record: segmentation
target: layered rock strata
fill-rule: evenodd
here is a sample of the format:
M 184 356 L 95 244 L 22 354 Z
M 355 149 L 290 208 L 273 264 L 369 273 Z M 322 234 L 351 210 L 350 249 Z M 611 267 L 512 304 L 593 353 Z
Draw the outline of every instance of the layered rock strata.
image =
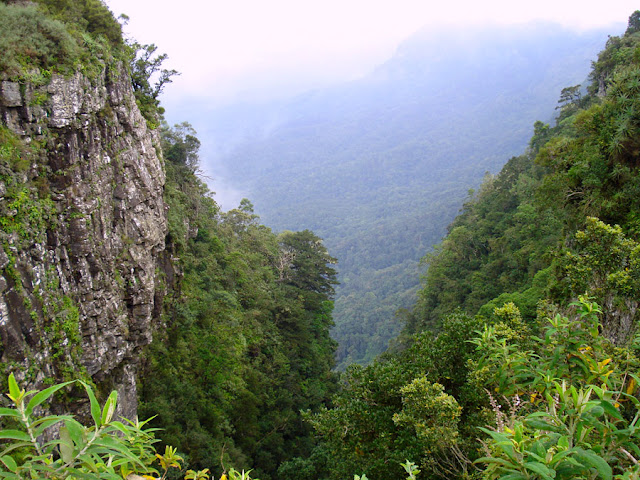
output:
M 6 136 L 18 142 L 18 147 L 6 145 L 0 172 L 0 219 L 4 218 L 0 235 L 0 337 L 2 341 L 1 359 L 9 369 L 19 372 L 27 383 L 40 386 L 45 378 L 61 379 L 85 375 L 106 391 L 114 387 L 120 391 L 120 414 L 132 418 L 136 411 L 135 379 L 141 347 L 151 342 L 152 326 L 159 316 L 164 287 L 162 266 L 170 265 L 163 256 L 167 229 L 166 206 L 163 200 L 164 168 L 156 150 L 157 139 L 137 108 L 129 76 L 121 65 L 116 65 L 91 78 L 78 73 L 70 77 L 55 75 L 41 82 L 0 82 L 0 119 Z

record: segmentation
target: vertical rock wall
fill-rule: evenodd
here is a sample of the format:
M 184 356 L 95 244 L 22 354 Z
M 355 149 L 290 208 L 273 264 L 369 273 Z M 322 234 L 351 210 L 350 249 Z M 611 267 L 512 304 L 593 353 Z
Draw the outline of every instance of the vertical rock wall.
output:
M 117 65 L 90 79 L 78 73 L 69 78 L 54 75 L 46 81 L 18 83 L 6 80 L 0 82 L 0 120 L 5 132 L 20 144 L 18 149 L 5 148 L 5 159 L 0 166 L 0 219 L 5 218 L 0 234 L 0 337 L 2 341 L 1 360 L 6 368 L 19 373 L 30 385 L 39 385 L 47 377 L 62 379 L 80 376 L 89 377 L 105 390 L 116 388 L 120 391 L 120 413 L 127 417 L 135 416 L 136 409 L 135 379 L 140 348 L 151 341 L 152 325 L 159 316 L 163 291 L 164 240 L 167 230 L 166 207 L 163 201 L 164 171 L 156 150 L 157 140 L 136 106 L 130 79 L 122 66 Z

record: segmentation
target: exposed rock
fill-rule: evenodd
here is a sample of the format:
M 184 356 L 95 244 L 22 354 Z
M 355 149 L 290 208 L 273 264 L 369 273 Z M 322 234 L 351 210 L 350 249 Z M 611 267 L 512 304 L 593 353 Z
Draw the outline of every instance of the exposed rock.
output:
M 15 82 L 3 81 L 0 85 L 0 92 L 2 104 L 7 107 L 17 107 L 22 105 L 22 101 L 20 91 L 19 84 Z
M 163 296 L 158 279 L 161 269 L 171 268 L 164 258 L 164 241 L 167 230 L 166 209 L 163 200 L 164 170 L 155 148 L 157 140 L 137 108 L 129 77 L 120 65 L 91 80 L 79 73 L 67 78 L 54 74 L 49 85 L 37 87 L 2 81 L 0 93 L 0 117 L 2 124 L 32 146 L 31 166 L 24 175 L 30 198 L 53 211 L 50 219 L 43 214 L 40 230 L 36 220 L 24 220 L 33 231 L 0 231 L 5 250 L 0 249 L 0 337 L 2 341 L 2 361 L 21 365 L 17 370 L 28 383 L 36 384 L 47 376 L 89 375 L 99 386 L 118 389 L 120 393 L 120 413 L 127 417 L 136 416 L 135 378 L 140 348 L 151 341 L 152 327 L 160 311 L 158 303 Z M 12 186 L 3 178 L 0 214 L 19 221 L 20 211 L 10 211 L 10 192 L 19 184 L 16 172 Z

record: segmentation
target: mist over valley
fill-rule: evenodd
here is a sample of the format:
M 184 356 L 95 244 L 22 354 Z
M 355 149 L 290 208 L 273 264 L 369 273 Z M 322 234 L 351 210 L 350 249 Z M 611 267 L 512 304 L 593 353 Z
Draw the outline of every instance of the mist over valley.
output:
M 203 141 L 204 170 L 212 179 L 210 184 L 223 208 L 234 208 L 243 196 L 250 199 L 263 222 L 277 231 L 311 229 L 324 239 L 331 253 L 337 257 L 340 285 L 337 289 L 334 336 L 339 342 L 338 358 L 341 365 L 372 360 L 402 328 L 402 322 L 393 316 L 398 309 L 411 307 L 419 282 L 419 260 L 439 242 L 470 190 L 477 187 L 486 173 L 496 173 L 509 158 L 525 150 L 536 120 L 552 123 L 560 91 L 565 87 L 586 82 L 592 60 L 604 44 L 611 29 L 577 31 L 547 22 L 532 22 L 524 25 L 447 28 L 425 27 L 403 42 L 392 57 L 363 78 L 283 99 L 257 103 L 245 102 L 210 110 L 192 108 L 190 118 Z

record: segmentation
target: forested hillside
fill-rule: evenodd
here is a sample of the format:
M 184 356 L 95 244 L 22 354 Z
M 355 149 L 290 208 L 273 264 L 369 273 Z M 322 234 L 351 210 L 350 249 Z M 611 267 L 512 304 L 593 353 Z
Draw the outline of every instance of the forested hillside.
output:
M 550 119 L 561 88 L 583 81 L 588 74 L 589 62 L 603 46 L 608 32 L 574 33 L 556 25 L 532 24 L 518 27 L 425 29 L 404 42 L 393 57 L 362 80 L 305 95 L 284 105 L 273 106 L 256 113 L 261 122 L 247 113 L 226 111 L 219 127 L 203 128 L 219 145 L 233 145 L 239 135 L 233 123 L 245 118 L 245 139 L 216 163 L 227 171 L 227 181 L 250 197 L 266 224 L 277 230 L 310 228 L 324 238 L 331 253 L 339 259 L 334 338 L 339 342 L 338 363 L 342 368 L 352 362 L 369 363 L 401 329 L 401 322 L 393 320 L 395 311 L 412 306 L 418 286 L 419 260 L 441 238 L 458 211 L 469 188 L 478 186 L 486 171 L 498 172 L 507 158 L 523 150 L 531 134 L 531 126 L 536 119 Z
M 552 294 L 554 300 L 565 301 L 587 286 L 578 282 L 569 290 L 558 265 L 563 264 L 561 252 L 552 253 L 558 242 L 566 239 L 567 246 L 574 246 L 578 240 L 572 240 L 576 230 L 584 226 L 586 217 L 595 217 L 610 225 L 620 225 L 627 234 L 637 233 L 637 209 L 638 203 L 635 164 L 628 159 L 636 153 L 633 118 L 635 87 L 631 78 L 635 36 L 629 34 L 621 38 L 612 37 L 594 65 L 586 92 L 578 86 L 564 88 L 559 101 L 559 115 L 553 127 L 538 121 L 528 151 L 521 156 L 512 158 L 498 175 L 487 178 L 476 196 L 467 202 L 463 212 L 449 227 L 448 235 L 435 254 L 428 257 L 429 269 L 416 311 L 421 322 L 418 330 L 437 323 L 443 313 L 458 307 L 469 313 L 489 313 L 490 309 L 480 307 L 500 295 L 493 304 L 513 300 L 528 318 L 535 316 L 535 305 L 543 296 Z M 614 81 L 612 75 L 617 66 L 620 71 Z
M 395 353 L 385 355 L 367 367 L 353 366 L 347 370 L 343 389 L 334 397 L 334 407 L 310 418 L 329 453 L 343 461 L 329 469 L 328 478 L 344 478 L 350 471 L 365 472 L 368 478 L 378 479 L 401 476 L 405 459 L 413 460 L 422 470 L 418 478 L 547 479 L 630 479 L 639 477 L 640 440 L 636 432 L 638 417 L 638 288 L 640 278 L 638 217 L 640 97 L 640 12 L 632 14 L 625 36 L 610 38 L 593 66 L 586 89 L 571 85 L 561 92 L 558 118 L 551 126 L 538 121 L 527 152 L 511 159 L 497 175 L 487 177 L 478 192 L 466 202 L 463 211 L 450 226 L 448 236 L 427 259 L 429 268 Z
M 311 230 L 275 232 L 261 224 L 249 200 L 223 213 L 200 176 L 199 138 L 188 122 L 171 127 L 164 122 L 158 94 L 175 73 L 165 69 L 155 46 L 123 42 L 119 25 L 100 0 L 16 2 L 0 1 L 0 40 L 6 40 L 0 65 L 0 331 L 4 394 L 0 403 L 0 477 L 11 479 L 208 479 L 385 480 L 389 478 L 507 480 L 635 480 L 640 478 L 640 300 L 640 11 L 633 12 L 624 35 L 610 37 L 584 85 L 569 84 L 560 93 L 557 118 L 551 123 L 535 122 L 529 146 L 471 194 L 439 247 L 431 254 L 415 307 L 405 312 L 403 331 L 390 350 L 367 366 L 353 364 L 338 378 L 333 371 L 336 344 L 330 337 L 337 261 Z
M 123 40 L 120 25 L 100 0 L 16 2 L 0 1 L 0 196 L 0 351 L 4 386 L 10 389 L 0 408 L 1 433 L 0 478 L 127 478 L 129 473 L 159 473 L 153 446 L 155 426 L 159 452 L 169 445 L 163 465 L 175 464 L 179 454 L 184 467 L 221 473 L 252 468 L 261 479 L 276 478 L 279 466 L 295 456 L 309 456 L 315 442 L 301 412 L 318 410 L 338 388 L 333 369 L 336 344 L 330 337 L 337 262 L 311 230 L 274 232 L 260 223 L 249 201 L 224 214 L 199 176 L 199 139 L 187 122 L 170 128 L 164 121 L 158 96 L 176 73 L 163 67 L 165 57 L 156 47 Z M 28 420 L 46 413 L 61 414 L 42 420 Z M 151 420 L 144 430 L 137 414 Z
M 155 423 L 163 428 L 162 441 L 178 448 L 190 466 L 201 468 L 221 463 L 239 468 L 254 468 L 256 475 L 263 479 L 275 478 L 278 467 L 293 456 L 309 456 L 313 442 L 310 426 L 301 420 L 301 411 L 316 410 L 327 402 L 338 386 L 333 374 L 335 343 L 330 337 L 333 289 L 335 284 L 334 260 L 327 252 L 320 239 L 310 231 L 273 233 L 259 222 L 249 201 L 243 201 L 239 208 L 222 214 L 202 181 L 197 177 L 199 141 L 187 123 L 174 128 L 164 127 L 161 134 L 167 177 L 165 196 L 169 209 L 168 247 L 180 268 L 180 278 L 174 280 L 176 288 L 166 306 L 162 328 L 158 330 L 148 352 L 141 380 L 141 417 L 157 416 Z

